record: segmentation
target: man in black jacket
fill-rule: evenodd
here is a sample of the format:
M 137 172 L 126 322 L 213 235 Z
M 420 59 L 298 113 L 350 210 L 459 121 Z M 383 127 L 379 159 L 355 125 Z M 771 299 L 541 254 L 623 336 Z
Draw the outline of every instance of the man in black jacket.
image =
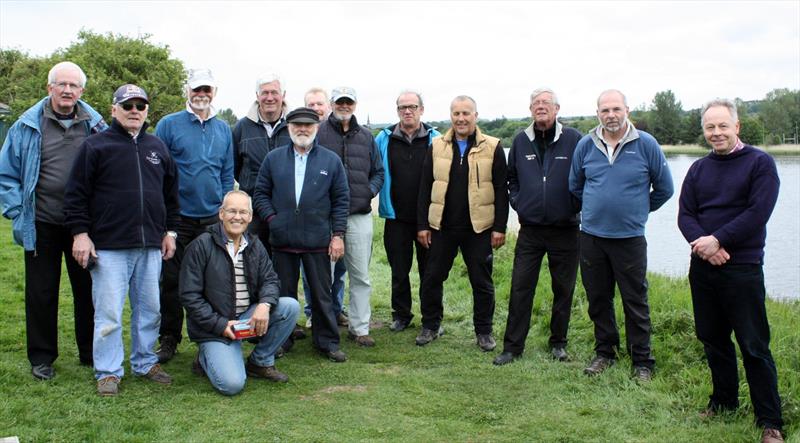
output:
M 507 326 L 505 331 L 503 352 L 494 359 L 494 365 L 504 365 L 519 357 L 523 351 L 530 326 L 532 304 L 543 258 L 547 253 L 552 285 L 553 299 L 550 325 L 551 333 L 549 341 L 552 357 L 559 361 L 569 360 L 565 349 L 578 265 L 578 209 L 569 191 L 568 182 L 573 152 L 582 135 L 574 129 L 562 126 L 556 119 L 560 108 L 556 94 L 550 89 L 542 88 L 534 90 L 530 97 L 531 125 L 515 137 L 508 158 L 508 173 L 510 204 L 518 213 L 520 229 L 515 251 Z
M 213 226 L 190 244 L 182 262 L 180 278 L 180 300 L 187 312 L 187 328 L 190 339 L 198 343 L 199 351 L 192 370 L 200 374 L 207 374 L 212 386 L 224 395 L 235 395 L 243 389 L 247 375 L 285 383 L 289 378 L 274 367 L 275 352 L 291 333 L 299 313 L 299 304 L 294 298 L 279 296 L 280 288 L 278 279 L 265 248 L 256 235 L 246 232 L 253 215 L 251 199 L 244 191 L 230 191 L 225 197 L 219 212 L 220 223 Z M 233 331 L 241 327 L 258 337 L 258 342 L 245 365 L 241 358 L 241 342 Z
M 129 291 L 131 310 L 131 368 L 135 374 L 162 384 L 171 384 L 171 377 L 161 369 L 154 348 L 158 335 L 160 321 L 158 284 L 162 261 L 171 259 L 176 249 L 174 229 L 178 222 L 179 214 L 176 164 L 162 141 L 146 132 L 146 120 L 149 102 L 146 92 L 134 84 L 119 87 L 114 95 L 112 110 L 113 123 L 109 130 L 93 135 L 85 140 L 76 159 L 66 187 L 64 205 L 65 223 L 74 237 L 72 252 L 74 258 L 81 266 L 90 270 L 92 281 L 92 296 L 95 309 L 93 356 L 98 394 L 102 396 L 117 395 L 123 368 L 122 316 L 125 296 Z

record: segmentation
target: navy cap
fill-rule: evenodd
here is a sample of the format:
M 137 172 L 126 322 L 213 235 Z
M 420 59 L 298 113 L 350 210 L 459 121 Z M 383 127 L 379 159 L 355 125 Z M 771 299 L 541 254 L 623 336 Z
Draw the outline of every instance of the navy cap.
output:
M 289 123 L 307 123 L 305 124 L 319 123 L 319 117 L 317 113 L 312 109 L 307 107 L 299 107 L 288 113 L 285 120 Z
M 141 88 L 135 85 L 131 84 L 127 84 L 120 87 L 115 91 L 112 104 L 120 104 L 132 99 L 138 98 L 149 104 L 149 100 L 146 92 Z

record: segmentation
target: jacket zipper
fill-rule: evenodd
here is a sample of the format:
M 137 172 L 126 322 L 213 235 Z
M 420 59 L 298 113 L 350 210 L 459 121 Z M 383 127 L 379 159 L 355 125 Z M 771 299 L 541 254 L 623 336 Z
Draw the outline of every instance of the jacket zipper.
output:
M 139 182 L 140 211 L 140 224 L 142 243 L 142 248 L 146 247 L 145 233 L 144 228 L 144 207 L 143 184 L 142 171 L 141 167 L 139 147 L 137 137 L 132 138 L 135 148 L 137 169 Z

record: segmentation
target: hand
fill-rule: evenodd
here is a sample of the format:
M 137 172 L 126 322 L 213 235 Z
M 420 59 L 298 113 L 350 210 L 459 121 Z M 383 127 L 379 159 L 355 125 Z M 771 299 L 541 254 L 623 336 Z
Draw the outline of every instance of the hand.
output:
M 328 253 L 330 257 L 330 260 L 334 262 L 339 260 L 344 254 L 345 250 L 343 239 L 339 236 L 332 236 L 329 246 Z
M 730 256 L 724 248 L 720 247 L 716 253 L 707 259 L 708 262 L 716 266 L 720 266 L 726 263 L 730 258 Z
M 267 332 L 269 324 L 269 317 L 270 309 L 268 304 L 263 303 L 259 303 L 254 312 L 251 318 L 247 322 L 251 327 L 251 329 L 255 329 L 256 334 L 259 336 L 263 336 Z
M 497 249 L 501 247 L 505 244 L 505 234 L 503 233 L 493 231 L 491 235 L 491 244 L 492 248 Z
M 77 261 L 79 265 L 85 269 L 87 268 L 90 254 L 93 258 L 97 258 L 97 254 L 93 243 L 87 232 L 74 235 L 72 254 L 73 258 Z
M 232 327 L 233 325 L 238 323 L 238 321 L 236 320 L 229 320 L 226 327 L 223 331 L 222 336 L 231 340 L 236 340 L 236 337 L 233 332 Z
M 176 248 L 176 239 L 169 235 L 164 235 L 162 238 L 161 247 L 162 259 L 167 260 L 171 259 L 174 255 Z
M 721 246 L 718 240 L 712 235 L 700 237 L 689 243 L 692 247 L 692 252 L 701 258 L 707 260 L 719 250 Z
M 422 230 L 417 232 L 417 240 L 423 247 L 427 249 L 430 247 L 431 243 L 431 231 L 429 230 Z

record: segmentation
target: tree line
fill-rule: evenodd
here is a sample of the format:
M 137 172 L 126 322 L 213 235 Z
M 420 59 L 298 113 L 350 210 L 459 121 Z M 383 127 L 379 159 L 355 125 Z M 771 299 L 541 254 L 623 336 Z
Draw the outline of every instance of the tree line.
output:
M 152 104 L 149 119 L 154 126 L 164 115 L 181 110 L 184 106 L 183 85 L 186 79 L 186 70 L 182 61 L 172 57 L 169 47 L 149 43 L 150 34 L 135 38 L 110 33 L 100 34 L 81 29 L 76 42 L 47 56 L 33 57 L 18 49 L 0 49 L 0 102 L 9 106 L 10 113 L 4 118 L 9 125 L 25 111 L 44 96 L 44 81 L 50 68 L 59 61 L 70 60 L 81 66 L 88 78 L 87 87 L 82 98 L 93 106 L 109 121 L 111 96 L 118 86 L 127 83 L 134 83 L 147 89 Z M 800 90 L 781 88 L 769 92 L 762 100 L 746 101 L 736 98 L 741 126 L 740 136 L 744 142 L 756 145 L 784 143 L 784 137 L 796 137 L 800 124 Z M 672 90 L 657 92 L 650 105 L 644 105 L 631 111 L 629 117 L 636 127 L 651 133 L 663 144 L 705 144 L 702 134 L 699 109 L 684 110 Z M 480 127 L 486 133 L 502 139 L 503 146 L 510 147 L 514 137 L 530 124 L 530 118 L 502 118 L 480 121 Z M 595 116 L 559 118 L 563 124 L 574 127 L 584 135 L 598 124 Z M 232 126 L 238 120 L 231 109 L 223 109 L 217 115 Z M 430 122 L 441 130 L 449 128 L 450 121 Z

